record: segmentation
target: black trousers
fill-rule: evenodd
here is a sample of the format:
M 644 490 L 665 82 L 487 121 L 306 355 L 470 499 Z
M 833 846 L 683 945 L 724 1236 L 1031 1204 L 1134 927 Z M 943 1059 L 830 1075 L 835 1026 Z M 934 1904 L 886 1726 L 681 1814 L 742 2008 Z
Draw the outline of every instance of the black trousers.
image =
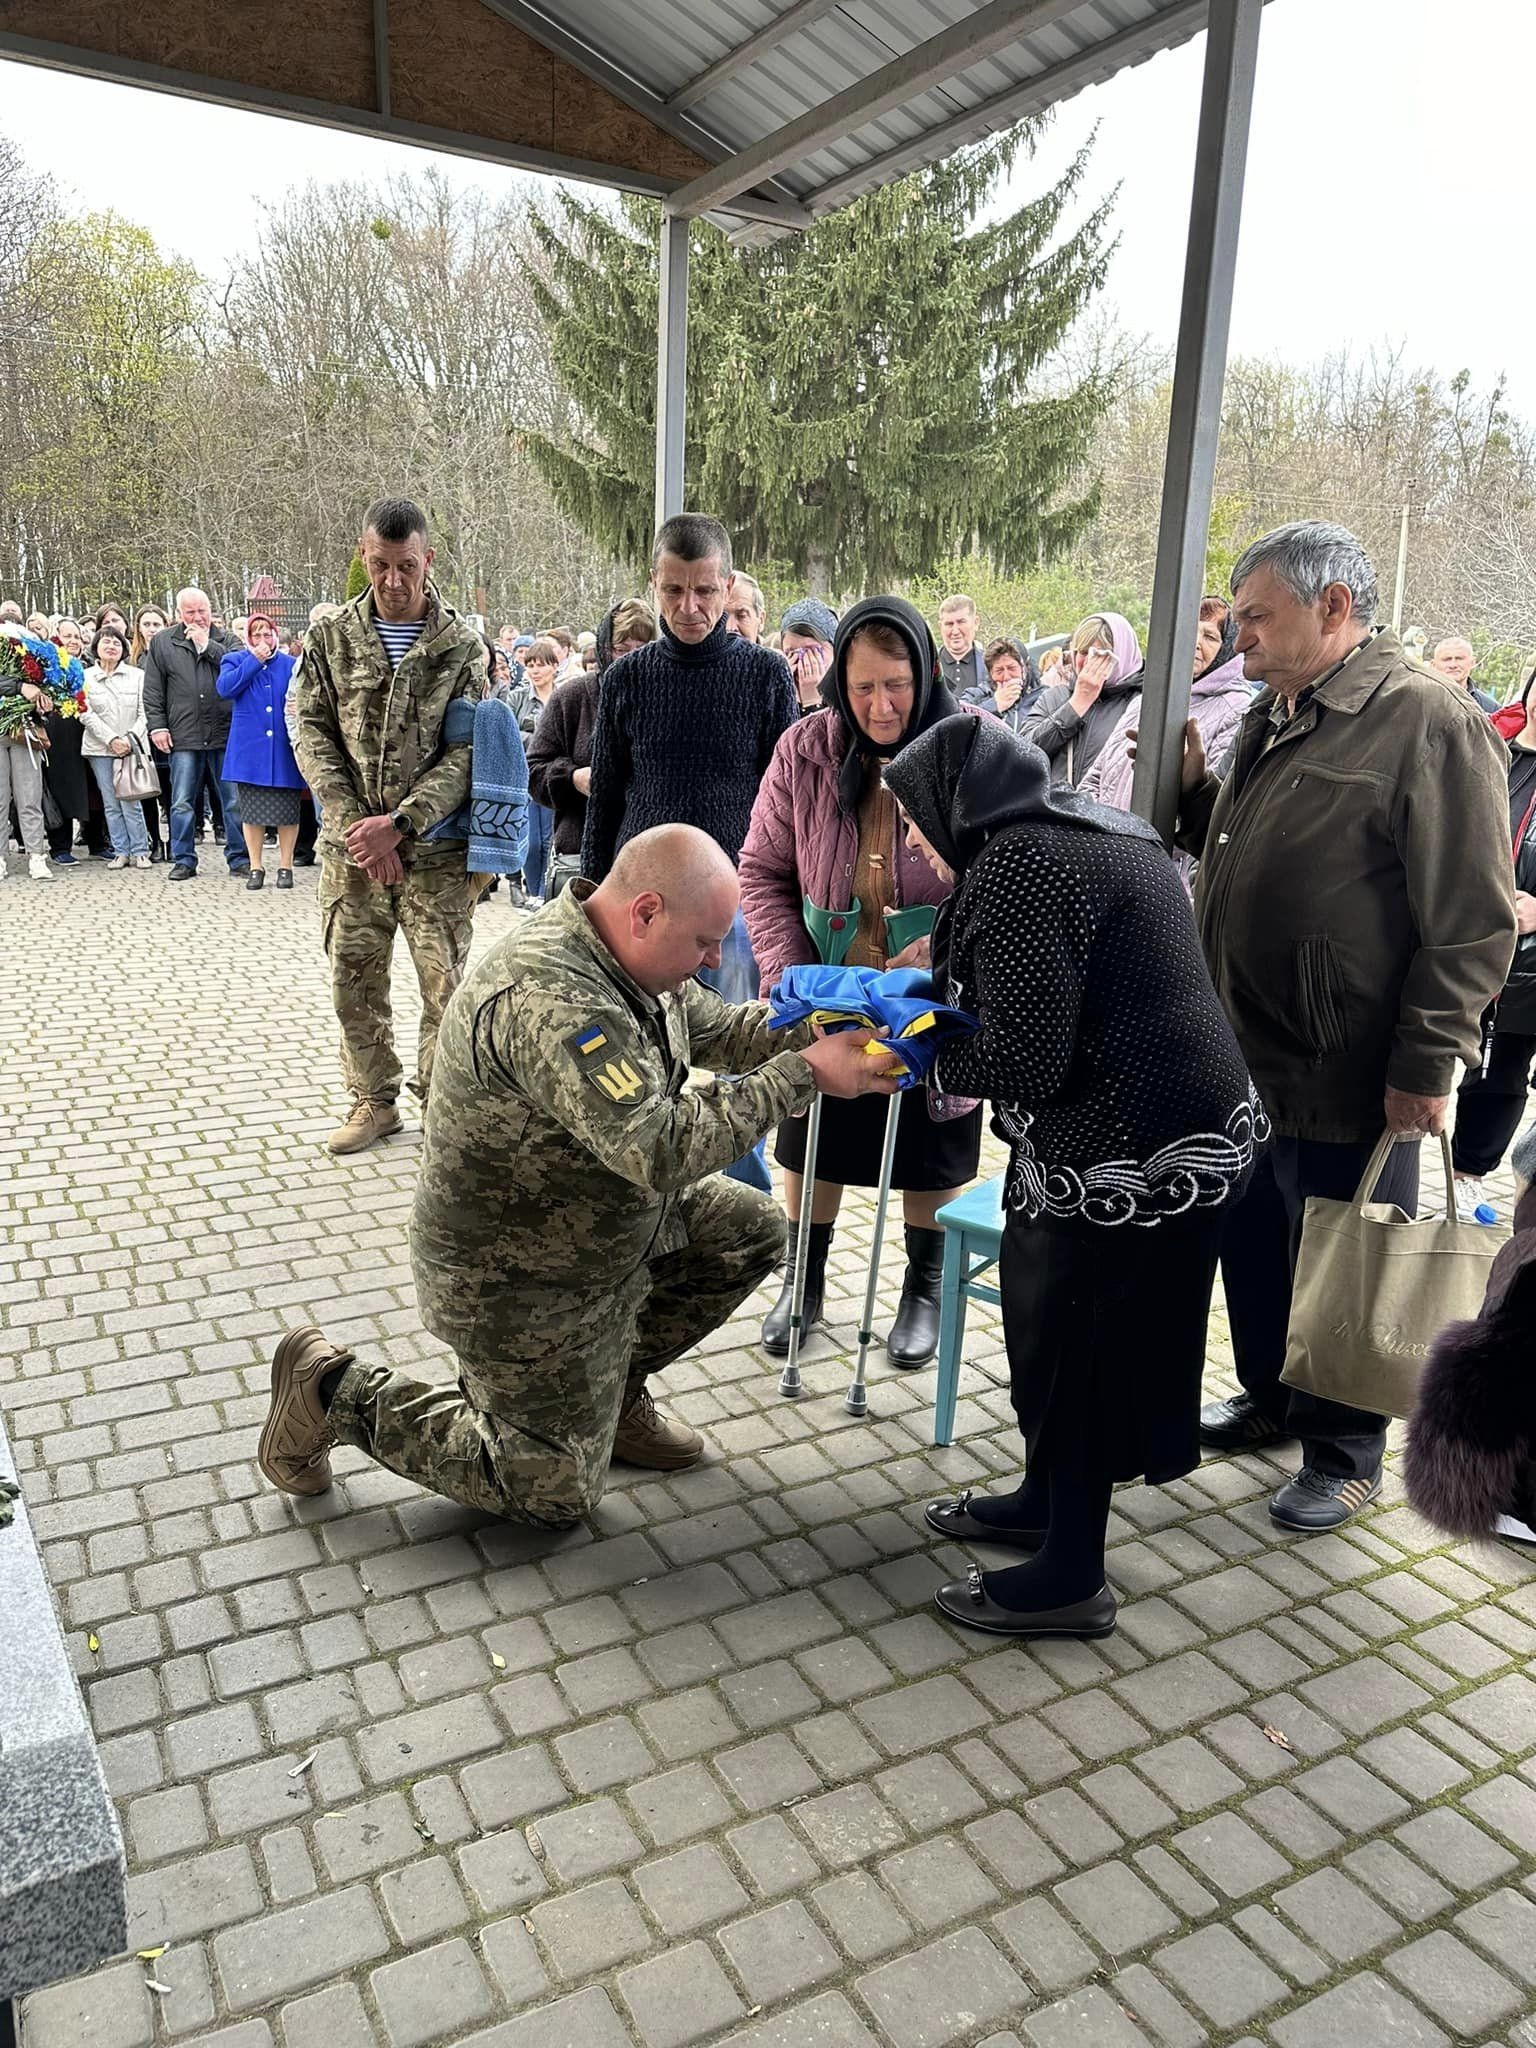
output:
M 1387 1429 L 1386 1418 L 1285 1386 L 1279 1378 L 1285 1359 L 1292 1289 L 1306 1198 L 1310 1196 L 1347 1200 L 1353 1196 L 1375 1146 L 1368 1144 L 1334 1144 L 1277 1135 L 1258 1161 L 1246 1194 L 1227 1216 L 1221 1250 L 1221 1267 L 1238 1378 L 1258 1407 L 1274 1424 L 1301 1439 L 1305 1463 L 1338 1477 L 1369 1477 L 1381 1463 Z M 1375 1200 L 1395 1202 L 1412 1216 L 1418 1206 L 1419 1144 L 1406 1142 L 1393 1148 L 1375 1192 Z
M 1458 1091 L 1453 1156 L 1456 1171 L 1480 1177 L 1497 1169 L 1520 1124 L 1529 1090 L 1536 1085 L 1536 1034 L 1493 1031 L 1484 1041 L 1484 1066 L 1468 1074 Z

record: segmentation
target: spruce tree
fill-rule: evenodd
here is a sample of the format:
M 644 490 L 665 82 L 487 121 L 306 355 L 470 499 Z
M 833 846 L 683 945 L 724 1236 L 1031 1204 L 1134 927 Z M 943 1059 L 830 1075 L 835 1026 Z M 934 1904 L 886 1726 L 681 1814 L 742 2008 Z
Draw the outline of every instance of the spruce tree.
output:
M 344 601 L 349 603 L 362 593 L 368 586 L 369 578 L 359 550 L 355 548 L 347 570 L 344 597 Z
M 1050 189 L 996 220 L 981 219 L 1004 173 L 1031 149 L 1036 128 L 1024 123 L 829 215 L 804 234 L 742 251 L 706 221 L 691 229 L 686 502 L 723 518 L 744 561 L 780 564 L 793 580 L 821 593 L 867 590 L 932 571 L 937 562 L 976 546 L 1003 572 L 1030 568 L 1068 546 L 1095 516 L 1097 491 L 1082 469 L 1109 391 L 1096 377 L 1041 393 L 1031 383 L 1102 280 L 1108 256 L 1106 202 L 1067 235 L 1058 230 L 1087 169 L 1086 149 Z M 527 273 L 576 422 L 568 437 L 528 434 L 528 445 L 560 508 L 594 539 L 634 565 L 647 563 L 652 523 L 659 210 L 654 202 L 626 198 L 615 211 L 561 190 L 556 216 L 533 215 L 541 262 Z

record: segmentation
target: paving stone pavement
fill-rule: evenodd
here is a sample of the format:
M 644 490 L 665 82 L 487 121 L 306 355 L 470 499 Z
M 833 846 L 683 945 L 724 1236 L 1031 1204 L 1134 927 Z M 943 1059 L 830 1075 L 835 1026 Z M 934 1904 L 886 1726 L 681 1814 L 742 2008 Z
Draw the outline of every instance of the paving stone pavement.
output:
M 831 1329 L 807 1353 L 808 1400 L 787 1405 L 753 1339 L 763 1299 L 665 1376 L 669 1404 L 707 1434 L 708 1461 L 670 1479 L 622 1469 L 591 1528 L 548 1539 L 455 1510 L 344 1451 L 329 1496 L 298 1504 L 264 1489 L 253 1463 L 273 1341 L 283 1325 L 313 1319 L 366 1356 L 445 1371 L 446 1355 L 417 1329 L 404 1244 L 416 1132 L 348 1162 L 319 1146 L 340 1105 L 309 871 L 290 895 L 244 893 L 208 861 L 193 885 L 85 865 L 45 887 L 13 862 L 0 901 L 10 1085 L 0 1109 L 0 1398 L 129 1847 L 135 1955 L 25 2002 L 23 2048 L 410 2048 L 437 2041 L 486 2048 L 1025 2048 L 1162 2048 L 1536 2042 L 1536 1556 L 1441 1543 L 1404 1506 L 1399 1481 L 1341 1535 L 1281 1538 L 1263 1507 L 1286 1457 L 1219 1460 L 1174 1486 L 1116 1493 L 1109 1560 L 1123 1619 L 1106 1643 L 998 1647 L 942 1623 L 928 1596 L 969 1559 L 926 1531 L 922 1502 L 1019 1466 L 996 1318 L 972 1310 L 954 1448 L 930 1446 L 932 1376 L 875 1371 L 865 1423 L 841 1409 L 871 1206 L 853 1200 L 832 1254 Z M 1210 1386 L 1232 1385 L 1221 1315 L 1212 1324 Z M 497 898 L 480 910 L 478 945 L 506 930 L 513 913 Z

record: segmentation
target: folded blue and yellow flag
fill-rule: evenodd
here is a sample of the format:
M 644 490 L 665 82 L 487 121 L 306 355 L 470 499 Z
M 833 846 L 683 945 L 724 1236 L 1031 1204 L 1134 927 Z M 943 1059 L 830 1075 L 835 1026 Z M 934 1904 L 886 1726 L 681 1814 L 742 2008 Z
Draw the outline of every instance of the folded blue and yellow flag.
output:
M 789 967 L 770 993 L 769 1025 L 778 1029 L 810 1022 L 828 1031 L 888 1028 L 890 1039 L 871 1040 L 871 1055 L 889 1055 L 889 1071 L 900 1070 L 902 1089 L 926 1084 L 943 1046 L 980 1029 L 976 1018 L 938 1001 L 931 976 L 923 970 L 832 967 L 818 964 Z

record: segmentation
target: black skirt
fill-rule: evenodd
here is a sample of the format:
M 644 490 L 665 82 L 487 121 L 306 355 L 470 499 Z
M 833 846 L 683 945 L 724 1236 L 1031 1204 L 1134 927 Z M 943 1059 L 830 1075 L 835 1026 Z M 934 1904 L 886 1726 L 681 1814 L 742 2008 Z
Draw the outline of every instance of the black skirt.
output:
M 915 1087 L 902 1095 L 892 1185 L 901 1191 L 936 1192 L 964 1187 L 974 1180 L 978 1169 L 981 1135 L 981 1106 L 961 1117 L 940 1122 L 929 1115 L 927 1090 Z M 852 1099 L 824 1098 L 816 1171 L 817 1179 L 832 1184 L 877 1188 L 889 1098 L 871 1095 Z M 788 1172 L 803 1173 L 808 1117 L 787 1118 L 778 1128 L 775 1141 L 775 1161 Z
M 1002 1313 L 1014 1407 L 1031 1462 L 1042 1461 L 1051 1472 L 1163 1483 L 1192 1471 L 1200 1462 L 1198 1426 L 1209 1310 L 1227 1205 L 1187 1211 L 1150 1227 L 1129 1224 L 1112 1228 L 1075 1221 L 1030 1221 L 1016 1211 L 1007 1216 L 999 1264 Z
M 301 804 L 303 792 L 297 788 L 253 784 L 238 780 L 236 785 L 243 823 L 258 827 L 276 827 L 297 826 L 301 819 Z

